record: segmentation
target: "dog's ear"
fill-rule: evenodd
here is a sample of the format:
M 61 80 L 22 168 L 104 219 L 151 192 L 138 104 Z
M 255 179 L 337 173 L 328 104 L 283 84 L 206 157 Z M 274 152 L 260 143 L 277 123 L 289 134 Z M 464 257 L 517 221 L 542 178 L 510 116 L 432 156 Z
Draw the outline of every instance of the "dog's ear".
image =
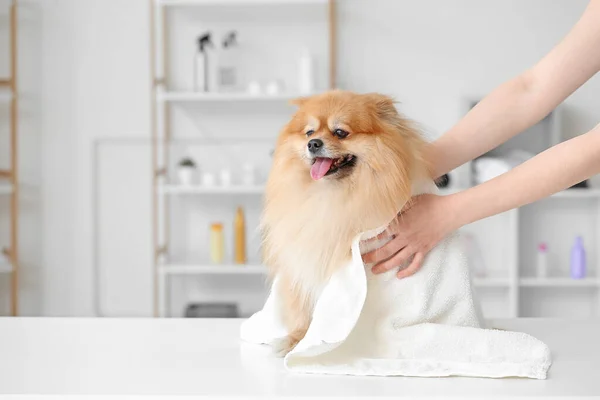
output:
M 396 120 L 399 116 L 398 112 L 395 106 L 396 101 L 392 98 L 388 96 L 377 93 L 369 93 L 364 95 L 367 102 L 372 106 L 379 117 L 380 118 L 385 121 L 392 122 Z

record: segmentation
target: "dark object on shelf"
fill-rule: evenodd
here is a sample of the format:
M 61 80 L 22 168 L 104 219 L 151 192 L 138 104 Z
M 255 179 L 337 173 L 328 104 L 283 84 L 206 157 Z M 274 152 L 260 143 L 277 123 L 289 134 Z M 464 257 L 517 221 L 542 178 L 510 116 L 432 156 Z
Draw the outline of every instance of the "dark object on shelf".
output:
M 574 189 L 589 188 L 588 180 L 585 180 L 572 186 L 568 189 Z
M 185 312 L 185 318 L 238 318 L 239 314 L 237 304 L 233 303 L 192 303 L 187 306 Z
M 184 158 L 179 162 L 179 166 L 182 167 L 190 167 L 195 168 L 196 166 L 195 162 L 191 158 L 187 157 L 185 158 Z
M 436 186 L 439 188 L 446 188 L 450 183 L 450 178 L 448 174 L 444 174 L 435 181 Z

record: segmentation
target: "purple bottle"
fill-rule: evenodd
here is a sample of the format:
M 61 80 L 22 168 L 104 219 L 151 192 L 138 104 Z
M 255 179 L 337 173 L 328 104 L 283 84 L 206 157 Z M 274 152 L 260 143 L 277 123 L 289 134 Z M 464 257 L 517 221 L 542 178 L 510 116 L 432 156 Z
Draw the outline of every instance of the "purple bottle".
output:
M 586 267 L 586 259 L 585 250 L 583 246 L 583 240 L 579 235 L 576 239 L 571 251 L 571 278 L 576 279 L 582 279 L 585 277 Z

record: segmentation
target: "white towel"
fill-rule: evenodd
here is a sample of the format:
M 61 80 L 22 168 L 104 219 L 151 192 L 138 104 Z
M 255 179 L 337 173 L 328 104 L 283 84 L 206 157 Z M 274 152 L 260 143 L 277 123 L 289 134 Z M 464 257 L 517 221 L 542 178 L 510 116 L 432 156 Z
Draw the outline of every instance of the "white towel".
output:
M 410 277 L 400 280 L 395 277 L 395 270 L 381 275 L 373 275 L 361 258 L 360 240 L 375 236 L 382 229 L 359 235 L 352 244 L 352 261 L 337 272 L 325 287 L 317 302 L 307 334 L 284 359 L 285 366 L 290 371 L 331 374 L 434 377 L 455 376 L 490 377 L 524 377 L 544 379 L 551 362 L 549 349 L 544 343 L 526 334 L 481 328 L 477 305 L 473 298 L 467 262 L 463 254 L 457 232 L 443 241 L 428 254 L 420 271 Z M 281 318 L 277 290 L 272 290 L 264 308 L 242 324 L 241 339 L 251 343 L 272 345 L 288 334 Z

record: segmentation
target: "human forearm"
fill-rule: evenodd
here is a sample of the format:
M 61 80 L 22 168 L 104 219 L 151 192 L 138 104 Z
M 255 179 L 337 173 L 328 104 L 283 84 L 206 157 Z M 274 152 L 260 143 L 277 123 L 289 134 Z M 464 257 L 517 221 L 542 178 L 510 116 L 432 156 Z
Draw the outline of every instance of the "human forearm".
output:
M 518 207 L 531 203 L 567 188 L 600 172 L 600 124 L 597 127 L 585 134 L 555 146 L 547 150 L 505 174 L 468 190 L 452 195 L 448 198 L 455 215 L 455 228 Z
M 591 0 L 583 15 L 571 31 L 557 46 L 533 67 L 516 78 L 500 86 L 478 104 L 457 124 L 439 139 L 431 145 L 428 156 L 435 178 L 492 149 L 531 126 L 550 112 L 568 96 L 591 77 L 600 70 L 600 25 L 598 21 L 600 17 L 600 0 Z
M 431 145 L 429 157 L 432 164 L 434 176 L 437 177 L 492 149 L 531 126 L 542 118 L 559 103 L 544 104 L 534 101 L 535 93 L 531 89 L 527 73 L 505 83 L 496 89 L 479 103 L 460 121 L 451 129 Z M 532 109 L 531 104 L 537 104 Z

